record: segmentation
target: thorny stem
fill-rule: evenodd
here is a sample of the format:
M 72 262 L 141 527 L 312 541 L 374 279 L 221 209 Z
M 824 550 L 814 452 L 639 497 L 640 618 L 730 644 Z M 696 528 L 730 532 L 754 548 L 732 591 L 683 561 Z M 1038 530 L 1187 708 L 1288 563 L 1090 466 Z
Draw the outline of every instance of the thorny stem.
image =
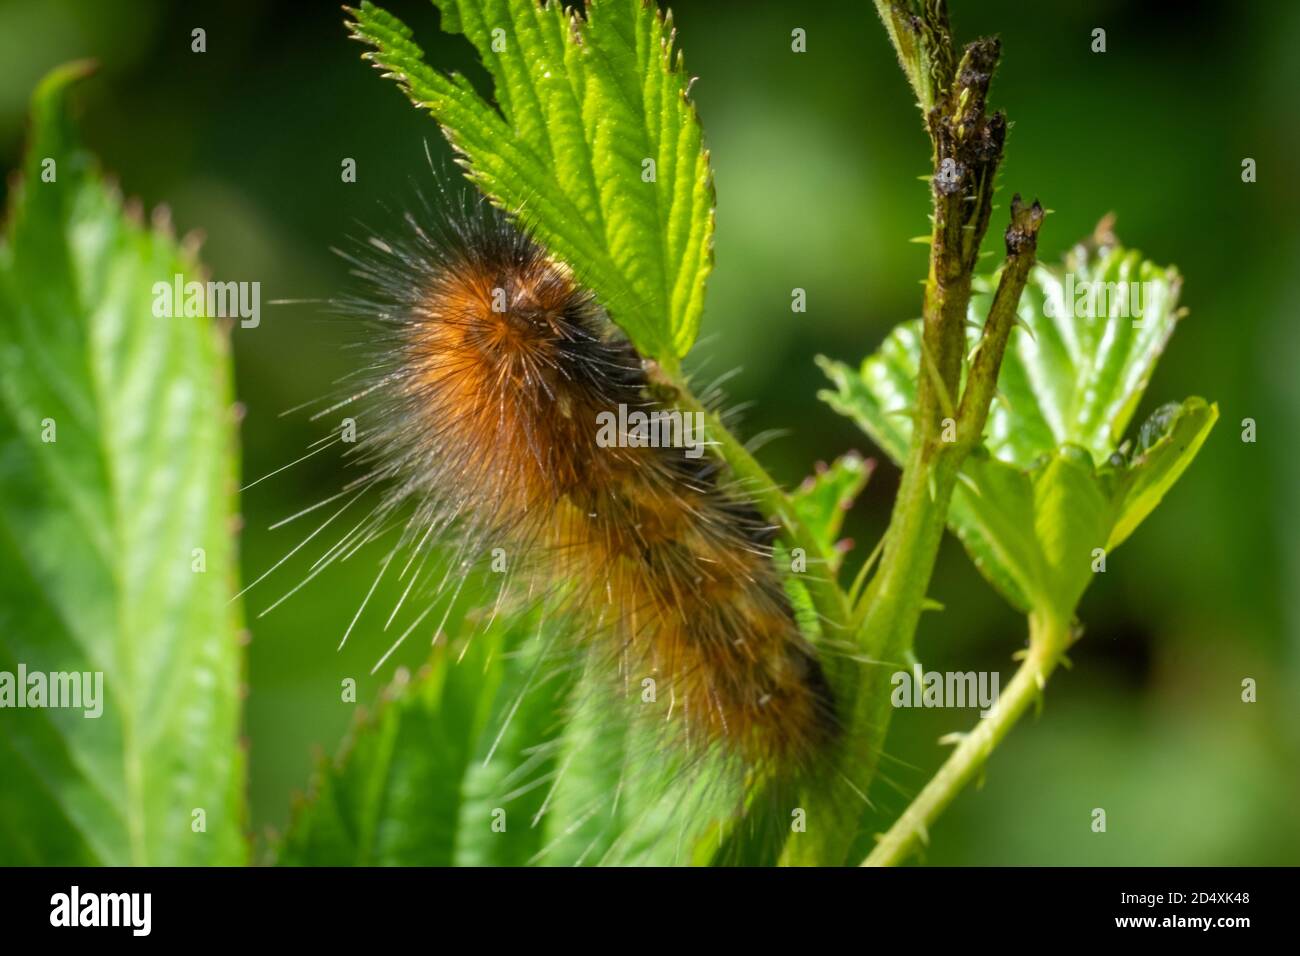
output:
M 970 732 L 964 735 L 948 759 L 878 843 L 862 866 L 889 866 L 901 863 L 920 846 L 928 844 L 928 828 L 968 783 L 981 771 L 992 751 L 1025 712 L 1030 703 L 1039 699 L 1048 677 L 1061 662 L 1072 639 L 1070 623 L 1050 613 L 1035 612 L 1030 615 L 1029 648 L 1020 667 L 987 716 Z
M 947 88 L 954 73 L 951 35 L 945 3 L 941 0 L 926 0 L 918 12 L 912 12 L 910 4 L 894 0 L 874 0 L 877 11 L 899 56 L 900 63 L 916 94 L 923 116 L 933 108 L 938 92 Z
M 897 48 L 919 97 L 933 145 L 933 224 L 929 272 L 924 295 L 921 368 L 918 378 L 913 436 L 886 537 L 881 564 L 855 611 L 857 644 L 873 666 L 858 678 L 845 717 L 847 744 L 839 760 L 839 770 L 853 791 L 865 799 L 877 767 L 891 714 L 888 689 L 890 672 L 907 666 L 958 475 L 968 452 L 979 442 L 1019 299 L 1034 259 L 1037 232 L 1044 214 L 1037 203 L 1025 208 L 1016 197 L 1007 234 L 1007 259 L 964 395 L 957 401 L 965 355 L 965 324 L 979 248 L 991 214 L 994 183 L 1007 129 L 1003 113 L 985 114 L 988 87 L 1001 50 L 995 38 L 969 43 L 951 77 L 943 71 L 956 57 L 932 45 L 952 44 L 943 0 L 925 0 L 921 15 L 909 15 L 898 0 L 877 4 L 897 45 L 897 31 L 904 28 L 915 49 Z M 808 833 L 788 843 L 782 861 L 789 863 L 842 863 L 850 849 L 845 835 L 854 833 L 853 796 L 840 787 L 831 792 L 807 792 Z M 945 418 L 956 415 L 956 441 L 944 441 Z
M 1007 121 L 1002 113 L 985 114 L 988 89 L 1001 50 L 996 38 L 974 41 L 956 58 L 944 0 L 912 0 L 922 6 L 915 15 L 902 0 L 875 0 L 919 100 L 933 146 L 933 229 L 923 311 L 922 353 L 913 436 L 877 572 L 855 608 L 829 574 L 807 576 L 808 591 L 821 617 L 839 629 L 853 623 L 853 638 L 860 652 L 877 665 L 869 671 L 836 667 L 832 675 L 845 701 L 846 746 L 834 757 L 839 775 L 864 798 L 875 774 L 890 716 L 888 685 L 891 671 L 907 664 L 961 466 L 970 450 L 980 442 L 1017 306 L 1032 265 L 1043 211 L 1037 202 L 1025 207 L 1016 196 L 1006 237 L 1007 257 L 963 393 L 959 397 L 966 342 L 965 324 L 978 253 L 991 216 L 995 176 L 1002 157 Z M 830 558 L 802 522 L 785 494 L 714 413 L 701 406 L 675 368 L 659 367 L 653 378 L 673 392 L 673 400 L 683 411 L 703 412 L 716 450 L 764 513 L 780 523 L 787 538 L 822 567 L 830 567 Z M 809 789 L 799 797 L 809 820 L 808 832 L 788 841 L 779 861 L 788 864 L 844 863 L 860 816 L 856 800 L 837 785 Z M 996 743 L 1028 704 L 1014 702 L 1023 682 L 1048 674 L 1060 657 L 1043 658 L 1031 643 L 1030 659 L 1008 691 L 1006 724 L 988 746 Z M 921 826 L 939 813 L 983 759 L 967 756 L 971 767 L 961 779 L 935 781 L 934 786 L 952 787 L 952 795 L 935 797 L 932 807 L 919 807 Z M 943 440 L 947 417 L 955 417 L 957 441 Z M 986 732 L 977 731 L 964 755 L 972 755 Z
M 1040 205 L 1023 206 L 1017 198 L 1013 203 L 1012 222 L 1007 231 L 1007 256 L 960 406 L 956 442 L 943 442 L 941 436 L 923 442 L 913 438 L 891 520 L 883 563 L 862 601 L 864 608 L 857 632 L 868 657 L 880 665 L 868 671 L 858 690 L 850 723 L 867 741 L 869 749 L 852 764 L 855 786 L 864 793 L 875 773 L 892 713 L 889 690 L 890 673 L 908 667 L 914 637 L 946 523 L 948 509 L 961 466 L 972 447 L 979 443 L 1009 333 L 1015 322 L 1016 309 L 1035 256 L 1036 235 L 1043 216 Z
M 1019 299 L 1035 260 L 1036 237 L 1044 216 L 1044 211 L 1036 201 L 1026 207 L 1017 193 L 1012 200 L 1012 221 L 1006 233 L 1007 258 L 979 341 L 974 352 L 967 387 L 958 412 L 957 433 L 960 441 L 971 447 L 980 442 L 994 395 L 1003 358 L 1010 333 L 1016 324 Z

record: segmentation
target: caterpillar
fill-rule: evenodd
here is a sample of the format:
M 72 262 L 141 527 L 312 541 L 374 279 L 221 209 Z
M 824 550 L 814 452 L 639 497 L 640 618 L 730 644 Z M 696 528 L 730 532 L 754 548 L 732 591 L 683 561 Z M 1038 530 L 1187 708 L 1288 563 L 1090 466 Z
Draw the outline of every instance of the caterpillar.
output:
M 639 686 L 648 677 L 691 753 L 717 748 L 747 764 L 783 770 L 805 770 L 837 735 L 838 721 L 831 688 L 812 646 L 803 636 L 772 560 L 775 529 L 729 480 L 720 461 L 697 450 L 646 442 L 621 430 L 610 442 L 609 422 L 627 423 L 630 412 L 667 415 L 671 407 L 647 374 L 647 364 L 567 266 L 554 258 L 509 216 L 477 198 L 460 197 L 421 220 L 408 212 L 403 233 L 346 253 L 362 289 L 342 306 L 371 325 L 363 380 L 348 399 L 367 398 L 375 422 L 356 446 L 366 479 L 386 489 L 373 525 L 412 507 L 402 535 L 412 552 L 426 551 L 429 541 L 450 540 L 463 559 L 492 552 L 515 562 L 512 573 L 552 592 L 561 591 L 566 620 L 582 648 L 609 655 L 612 672 Z

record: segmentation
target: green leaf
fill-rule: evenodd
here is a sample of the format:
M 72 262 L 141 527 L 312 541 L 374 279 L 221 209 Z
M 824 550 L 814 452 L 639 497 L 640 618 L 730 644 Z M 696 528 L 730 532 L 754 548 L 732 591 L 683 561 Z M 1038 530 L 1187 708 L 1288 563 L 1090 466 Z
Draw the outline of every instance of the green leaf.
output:
M 819 463 L 816 473 L 806 479 L 789 497 L 799 518 L 821 546 L 823 552 L 831 556 L 833 571 L 837 569 L 844 555 L 836 549 L 836 543 L 845 515 L 870 478 L 875 463 L 865 461 L 858 453 L 850 452 L 837 459 L 829 467 Z
M 1119 505 L 1107 547 L 1112 550 L 1125 540 L 1156 506 L 1189 465 L 1206 439 L 1217 417 L 1217 406 L 1208 405 L 1202 399 L 1192 398 L 1181 405 L 1169 404 L 1157 410 L 1144 426 L 1140 442 L 1141 448 L 1126 465 L 1118 468 L 1118 483 L 1113 493 Z
M 1180 315 L 1176 305 L 1183 280 L 1174 267 L 1158 267 L 1136 252 L 1114 247 L 1097 250 L 1082 244 L 1068 255 L 1063 271 L 1038 265 L 1020 301 L 1019 316 L 1026 327 L 1013 336 L 998 383 L 1001 396 L 990 410 L 987 444 L 996 457 L 1026 467 L 1053 447 L 1072 443 L 1088 449 L 1097 465 L 1103 464 L 1119 445 Z M 993 285 L 972 297 L 971 320 L 981 325 L 991 299 Z M 1105 290 L 1104 304 L 1099 300 L 1089 307 L 1087 296 Z
M 1071 614 L 1091 575 L 1094 550 L 1116 548 L 1151 511 L 1196 454 L 1217 417 L 1217 409 L 1198 398 L 1162 407 L 1142 429 L 1139 454 L 1127 455 L 1121 439 L 1177 320 L 1176 302 L 1181 280 L 1173 267 L 1162 269 L 1119 247 L 1096 250 L 1082 244 L 1070 254 L 1062 271 L 1037 266 L 1018 308 L 1022 327 L 1014 333 L 1004 360 L 984 442 L 967 460 L 949 512 L 949 524 L 986 578 L 1021 611 L 1040 606 Z M 920 348 L 919 322 L 900 324 L 859 370 L 824 359 L 818 360 L 836 388 L 821 395 L 836 410 L 854 419 L 892 459 L 902 462 L 910 442 Z M 970 346 L 976 345 L 995 282 L 987 279 L 972 300 Z M 1106 309 L 1073 308 L 1079 296 L 1094 288 L 1107 288 Z M 1118 293 L 1138 282 L 1140 317 L 1126 314 Z
M 701 767 L 680 780 L 679 758 L 665 755 L 651 729 L 631 723 L 610 706 L 607 669 L 601 665 L 580 676 L 572 664 L 552 659 L 543 622 L 534 613 L 507 623 L 502 617 L 484 630 L 467 625 L 459 648 L 438 645 L 429 665 L 413 680 L 400 675 L 373 716 L 362 717 L 337 759 L 319 764 L 278 850 L 282 865 L 581 865 L 679 862 L 718 813 L 716 784 Z
M 1093 572 L 1094 549 L 1103 548 L 1110 528 L 1110 502 L 1097 481 L 1088 453 L 1077 446 L 1064 445 L 1033 473 L 1033 534 L 1039 546 L 1038 590 L 1030 596 L 1036 606 L 1053 608 L 1067 615 L 1072 613 Z
M 428 66 L 407 25 L 367 1 L 351 12 L 351 36 L 374 48 L 365 56 L 397 81 L 416 106 L 429 110 L 461 157 L 470 180 L 497 204 L 520 217 L 551 251 L 571 266 L 643 354 L 671 364 L 688 352 L 697 335 L 712 254 L 714 196 L 711 172 L 680 52 L 673 54 L 673 21 L 644 0 L 590 0 L 584 17 L 551 0 L 437 0 L 444 30 L 463 34 L 474 44 L 493 81 L 496 105 L 488 104 L 460 74 L 445 75 Z M 647 160 L 653 162 L 654 178 L 649 182 Z
M 318 766 L 306 798 L 296 809 L 280 850 L 281 865 L 523 865 L 544 847 L 545 831 L 538 824 L 557 766 L 557 734 L 570 685 L 562 673 L 546 667 L 537 618 L 528 615 L 508 624 L 500 622 L 467 637 L 458 649 L 439 643 L 429 664 L 413 681 L 400 674 L 374 715 L 360 721 L 338 759 Z
M 658 722 L 630 720 L 618 708 L 636 708 L 641 688 L 633 683 L 627 696 L 611 700 L 607 667 L 598 666 L 587 675 L 574 695 L 575 704 L 565 732 L 561 768 L 546 819 L 547 845 L 537 861 L 549 865 L 679 865 L 691 862 L 698 846 L 721 820 L 735 813 L 737 783 L 707 757 L 693 763 L 663 739 L 674 731 Z
M 0 710 L 0 864 L 124 865 L 236 864 L 244 861 L 243 757 L 238 745 L 240 651 L 234 543 L 235 474 L 231 367 L 227 337 L 206 317 L 156 318 L 152 285 L 180 274 L 200 279 L 200 266 L 162 227 L 148 228 L 124 214 L 119 197 L 100 180 L 93 158 L 78 145 L 65 103 L 68 86 L 89 69 L 74 63 L 49 74 L 34 94 L 31 144 L 0 248 L 0 671 L 57 672 L 102 673 L 102 716 L 85 718 L 83 709 Z M 192 570 L 201 547 L 206 571 Z
M 973 451 L 963 469 L 963 482 L 955 489 L 949 515 L 949 526 L 961 539 L 977 568 L 1014 606 L 1027 613 L 1043 590 L 1044 559 L 1035 532 L 1034 496 L 1035 480 L 1031 473 L 993 458 L 980 446 Z

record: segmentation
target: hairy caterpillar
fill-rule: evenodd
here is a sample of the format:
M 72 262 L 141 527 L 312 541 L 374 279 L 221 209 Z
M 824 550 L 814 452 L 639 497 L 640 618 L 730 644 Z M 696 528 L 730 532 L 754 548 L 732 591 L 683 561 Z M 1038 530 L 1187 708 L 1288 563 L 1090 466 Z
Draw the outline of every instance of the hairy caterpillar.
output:
M 639 686 L 648 677 L 691 753 L 715 747 L 747 764 L 783 771 L 804 769 L 838 731 L 832 692 L 811 646 L 802 636 L 772 560 L 774 530 L 727 480 L 718 462 L 688 449 L 599 440 L 600 423 L 628 410 L 665 411 L 640 357 L 574 275 L 503 214 L 482 201 L 464 199 L 422 221 L 407 213 L 405 233 L 345 254 L 365 288 L 342 303 L 345 313 L 366 318 L 373 330 L 361 383 L 344 402 L 366 398 L 373 423 L 355 449 L 366 474 L 354 484 L 384 488 L 375 512 L 337 550 L 353 549 L 374 528 L 398 522 L 408 564 L 426 561 L 433 545 L 452 542 L 457 556 L 448 575 L 490 552 L 510 562 L 513 579 L 561 596 L 566 626 L 583 646 L 608 656 L 626 684 Z

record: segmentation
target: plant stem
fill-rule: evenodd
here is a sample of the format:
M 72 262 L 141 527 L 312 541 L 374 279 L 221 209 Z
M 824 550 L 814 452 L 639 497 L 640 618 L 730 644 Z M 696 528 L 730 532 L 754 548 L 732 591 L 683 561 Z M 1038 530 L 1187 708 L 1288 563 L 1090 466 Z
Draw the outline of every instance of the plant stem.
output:
M 946 3 L 942 0 L 928 0 L 919 6 L 904 0 L 874 0 L 877 12 L 898 54 L 901 67 L 916 93 L 923 116 L 933 108 L 939 93 L 950 86 L 954 69 L 953 49 Z
M 980 39 L 966 46 L 957 65 L 943 0 L 925 0 L 920 18 L 907 13 L 911 5 L 893 1 L 876 4 L 919 97 L 933 147 L 933 223 L 922 319 L 922 355 L 911 443 L 877 571 L 854 612 L 856 647 L 877 665 L 841 682 L 849 691 L 841 717 L 845 730 L 834 764 L 842 780 L 808 787 L 802 795 L 809 831 L 787 844 L 781 862 L 796 864 L 842 863 L 849 857 L 846 833 L 853 834 L 878 764 L 889 719 L 888 677 L 891 671 L 905 667 L 944 530 L 957 475 L 973 442 L 945 440 L 945 419 L 955 417 L 965 351 L 965 324 L 971 293 L 971 281 L 992 209 L 993 183 L 1002 154 L 1007 122 L 1001 113 L 986 114 L 987 91 L 1001 51 L 997 39 Z M 1006 293 L 1014 306 L 1023 287 L 1024 274 L 1013 271 Z M 1006 336 L 989 345 L 1005 347 Z
M 972 731 L 965 735 L 948 759 L 879 842 L 862 866 L 887 866 L 900 864 L 919 846 L 928 843 L 928 829 L 968 782 L 982 769 L 990 754 L 1033 701 L 1039 699 L 1046 681 L 1061 661 L 1071 639 L 1070 623 L 1048 613 L 1034 612 L 1030 617 L 1030 646 L 1021 666 L 990 712 Z
M 944 441 L 940 413 L 946 404 L 951 412 L 952 399 L 942 400 L 939 393 L 945 386 L 940 377 L 919 373 L 918 395 L 931 394 L 929 402 L 918 399 L 917 418 L 879 569 L 855 611 L 855 638 L 868 659 L 876 663 L 855 682 L 845 721 L 849 750 L 842 755 L 842 773 L 859 795 L 866 795 L 876 770 L 892 714 L 889 691 L 890 674 L 908 667 L 912 644 L 946 524 L 948 510 L 961 467 L 981 435 L 1017 307 L 1035 257 L 1037 233 L 1044 214 L 1037 202 L 1025 207 L 1017 196 L 1012 205 L 1012 220 L 1005 234 L 1007 255 L 986 323 L 981 345 L 961 399 L 956 441 Z M 852 796 L 838 788 L 827 794 L 809 794 L 826 826 L 819 840 L 808 837 L 788 844 L 786 863 L 842 863 L 848 848 L 840 837 Z M 962 316 L 969 297 L 970 280 L 946 284 L 933 281 L 936 272 L 949 267 L 943 264 L 931 267 L 931 282 L 927 283 L 927 318 L 937 325 L 954 320 L 953 295 L 962 298 Z M 956 251 L 936 240 L 931 257 Z M 941 326 L 936 341 L 951 333 Z M 964 320 L 956 329 L 964 337 Z
M 1045 213 L 1037 201 L 1026 207 L 1017 193 L 1012 200 L 1011 223 L 1005 234 L 1007 256 L 972 363 L 967 385 L 958 414 L 957 430 L 960 441 L 971 447 L 981 442 L 990 407 L 995 394 L 1002 361 L 1011 331 L 1016 324 L 1019 301 L 1036 258 L 1036 241 Z
M 857 608 L 852 608 L 832 577 L 809 576 L 808 589 L 821 616 L 844 627 L 852 620 L 854 643 L 870 660 L 902 666 L 909 655 L 961 465 L 982 430 L 1015 310 L 1033 257 L 1033 239 L 1042 212 L 1038 210 L 1027 240 L 1012 248 L 1012 235 L 1024 232 L 1018 200 L 1007 236 L 1009 260 L 995 300 L 1001 307 L 982 344 L 983 362 L 977 372 L 991 381 L 965 395 L 958 412 L 958 395 L 965 356 L 965 327 L 972 277 L 991 213 L 994 180 L 1002 155 L 1007 122 L 1001 113 L 985 114 L 986 95 L 1001 51 L 996 38 L 971 42 L 957 61 L 944 0 L 922 0 L 913 14 L 914 0 L 877 0 L 877 7 L 918 97 L 933 146 L 933 229 L 923 311 L 922 357 L 912 441 L 878 570 Z M 860 816 L 860 807 L 839 780 L 865 799 L 878 763 L 889 718 L 888 666 L 865 672 L 844 658 L 828 670 L 839 699 L 845 702 L 841 717 L 846 732 L 830 762 L 831 776 L 802 787 L 799 800 L 808 813 L 809 831 L 785 843 L 779 862 L 790 864 L 843 863 Z M 781 522 L 790 540 L 828 568 L 828 559 L 769 476 L 712 413 L 705 412 L 720 454 L 740 480 L 749 483 L 758 507 Z M 676 402 L 686 411 L 703 411 L 675 369 L 659 369 L 657 378 L 676 391 Z M 945 440 L 945 420 L 959 414 L 971 426 L 957 441 Z

